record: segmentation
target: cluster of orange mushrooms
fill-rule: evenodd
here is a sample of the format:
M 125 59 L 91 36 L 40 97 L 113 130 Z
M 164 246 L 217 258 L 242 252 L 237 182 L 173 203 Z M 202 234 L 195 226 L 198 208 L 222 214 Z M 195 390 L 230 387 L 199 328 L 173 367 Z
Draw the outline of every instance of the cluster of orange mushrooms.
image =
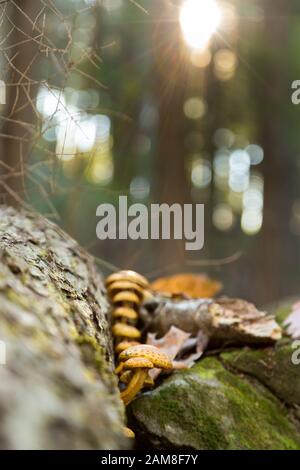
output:
M 157 348 L 153 346 L 140 343 L 141 337 L 141 333 L 137 326 L 139 318 L 139 309 L 142 302 L 149 292 L 149 284 L 146 278 L 136 272 L 128 270 L 124 270 L 110 275 L 106 280 L 106 286 L 108 295 L 112 305 L 112 334 L 114 338 L 114 343 L 117 364 L 116 371 L 120 382 L 125 387 L 121 392 L 121 397 L 125 405 L 129 404 L 144 386 L 153 386 L 154 382 L 149 373 L 150 370 L 155 368 L 162 369 L 172 369 L 172 363 L 168 356 Z

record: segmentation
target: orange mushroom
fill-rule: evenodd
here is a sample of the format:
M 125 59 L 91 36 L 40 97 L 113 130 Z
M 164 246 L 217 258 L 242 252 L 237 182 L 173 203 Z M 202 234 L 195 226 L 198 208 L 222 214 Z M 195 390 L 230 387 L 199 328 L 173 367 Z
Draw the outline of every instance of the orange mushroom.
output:
M 168 357 L 157 348 L 151 346 L 139 344 L 141 333 L 134 325 L 138 319 L 138 309 L 143 300 L 150 294 L 148 281 L 141 275 L 132 271 L 128 271 L 124 270 L 109 276 L 106 281 L 107 292 L 113 306 L 112 313 L 113 320 L 117 322 L 112 325 L 112 333 L 115 339 L 115 350 L 119 357 L 119 363 L 115 371 L 120 377 L 120 381 L 127 386 L 121 393 L 121 397 L 126 405 L 131 402 L 140 390 L 146 385 L 150 386 L 154 385 L 154 381 L 147 372 L 153 368 L 168 369 L 172 369 L 172 363 Z M 127 428 L 126 432 L 131 432 Z
M 135 434 L 130 428 L 126 427 L 124 427 L 123 430 L 124 436 L 130 439 L 131 439 L 135 438 Z
M 139 342 L 136 341 L 124 340 L 122 341 L 116 345 L 115 350 L 116 353 L 118 354 L 127 349 L 130 347 L 134 346 L 139 345 Z
M 126 389 L 121 392 L 121 397 L 125 405 L 128 405 L 142 388 L 146 379 L 148 374 L 148 370 L 153 368 L 153 363 L 149 359 L 142 357 L 135 357 L 127 360 L 123 365 L 124 369 L 134 370 L 134 373 Z
M 124 384 L 128 385 L 133 375 L 133 371 L 131 370 L 126 370 L 120 375 L 120 379 L 118 380 Z M 154 386 L 154 380 L 148 374 L 147 376 L 144 383 L 145 386 Z
M 118 307 L 114 309 L 113 310 L 112 314 L 113 318 L 122 319 L 132 321 L 134 321 L 138 319 L 138 313 L 132 308 L 124 306 L 125 307 Z
M 131 281 L 127 281 L 123 280 L 125 281 L 117 281 L 112 283 L 107 286 L 107 292 L 110 297 L 112 297 L 118 292 L 126 290 L 135 292 L 140 298 L 143 298 L 143 295 L 144 289 L 136 283 L 135 283 Z
M 135 340 L 140 338 L 141 336 L 141 332 L 135 327 L 134 326 L 123 323 L 117 323 L 112 326 L 112 332 L 113 336 L 123 338 Z
M 148 288 L 149 284 L 146 278 L 143 276 L 133 271 L 129 270 L 122 270 L 109 276 L 106 280 L 106 286 L 109 286 L 111 283 L 119 281 L 129 281 L 129 280 L 137 284 L 141 287 L 145 289 Z
M 111 299 L 113 304 L 123 303 L 131 305 L 131 304 L 135 305 L 139 305 L 140 304 L 140 300 L 139 296 L 135 293 L 130 291 L 125 290 L 123 291 L 117 292 Z
M 133 371 L 133 373 L 126 389 L 121 392 L 121 397 L 127 406 L 142 388 L 145 383 L 148 376 L 148 371 L 153 368 L 168 369 L 172 369 L 172 363 L 168 356 L 155 347 L 146 345 L 136 345 L 138 346 L 133 346 L 121 352 L 119 358 L 121 362 L 118 367 L 118 373 L 122 373 L 123 369 Z
M 154 367 L 162 369 L 172 369 L 173 367 L 172 363 L 168 356 L 156 347 L 155 346 L 140 344 L 142 345 L 137 345 L 126 349 L 126 350 L 122 351 L 119 357 L 121 361 L 126 361 L 131 358 L 140 357 L 146 358 L 152 361 L 154 365 Z

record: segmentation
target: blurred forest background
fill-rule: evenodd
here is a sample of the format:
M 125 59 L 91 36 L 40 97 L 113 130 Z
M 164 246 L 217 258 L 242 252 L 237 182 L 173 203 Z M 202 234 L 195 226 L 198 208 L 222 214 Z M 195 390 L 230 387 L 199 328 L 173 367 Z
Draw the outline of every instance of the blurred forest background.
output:
M 209 17 L 211 0 L 9 0 L 0 2 L 0 79 L 6 83 L 6 105 L 0 105 L 0 179 L 2 202 L 29 204 L 58 223 L 99 259 L 99 267 L 107 274 L 111 265 L 138 270 L 152 278 L 181 271 L 205 272 L 225 283 L 225 294 L 243 297 L 262 305 L 289 295 L 299 295 L 300 261 L 300 108 L 291 103 L 291 83 L 300 78 L 300 5 L 298 0 L 224 0 L 217 2 L 218 13 L 212 11 L 213 18 Z M 205 247 L 201 252 L 185 252 L 183 241 L 99 241 L 96 237 L 96 207 L 103 202 L 117 203 L 120 194 L 129 196 L 130 202 L 204 203 L 206 212 Z M 210 41 L 205 42 L 202 35 L 212 26 Z

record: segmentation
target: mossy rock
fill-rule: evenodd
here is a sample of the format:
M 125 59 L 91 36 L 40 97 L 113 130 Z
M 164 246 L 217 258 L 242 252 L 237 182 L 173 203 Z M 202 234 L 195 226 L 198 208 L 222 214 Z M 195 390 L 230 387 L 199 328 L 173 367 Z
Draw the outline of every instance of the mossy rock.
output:
M 294 365 L 292 362 L 292 357 L 294 350 L 290 344 L 282 344 L 273 349 L 269 348 L 264 350 L 242 350 L 237 352 L 223 353 L 221 357 L 226 363 L 226 364 L 240 372 L 245 373 L 256 378 L 275 394 L 278 398 L 291 405 L 296 405 L 300 406 L 300 365 Z
M 300 430 L 295 423 L 290 411 L 266 388 L 257 381 L 240 376 L 226 369 L 218 358 L 205 358 L 190 370 L 175 373 L 154 390 L 141 396 L 133 402 L 129 408 L 130 421 L 136 432 L 139 445 L 164 449 L 235 449 L 300 449 Z

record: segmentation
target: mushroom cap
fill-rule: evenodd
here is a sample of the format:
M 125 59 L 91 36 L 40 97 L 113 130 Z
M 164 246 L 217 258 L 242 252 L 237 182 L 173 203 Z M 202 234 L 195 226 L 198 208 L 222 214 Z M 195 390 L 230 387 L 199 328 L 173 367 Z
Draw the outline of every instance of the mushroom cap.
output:
M 135 434 L 130 428 L 126 427 L 125 428 L 124 426 L 123 431 L 124 436 L 130 439 L 134 439 L 135 438 Z
M 122 270 L 109 276 L 106 280 L 106 286 L 108 286 L 112 283 L 116 281 L 131 281 L 139 285 L 143 288 L 148 288 L 149 284 L 146 278 L 143 276 L 133 271 L 129 270 Z
M 113 336 L 117 337 L 121 337 L 133 339 L 138 339 L 141 337 L 141 333 L 136 327 L 123 323 L 117 323 L 112 326 L 112 332 Z
M 124 290 L 133 291 L 140 297 L 143 298 L 143 294 L 144 290 L 140 285 L 131 281 L 115 281 L 107 286 L 107 290 L 109 297 L 113 297 L 116 292 Z
M 153 363 L 153 367 L 164 369 L 172 369 L 172 363 L 168 356 L 156 347 L 148 345 L 137 345 L 128 348 L 120 353 L 119 359 L 122 361 L 126 361 L 131 358 L 135 358 L 140 357 L 149 359 Z
M 128 370 L 135 369 L 152 369 L 154 366 L 151 360 L 147 358 L 143 357 L 132 357 L 124 362 L 124 368 Z
M 143 301 L 146 302 L 146 301 L 149 302 L 153 300 L 154 300 L 155 296 L 154 296 L 153 292 L 147 289 L 146 291 L 146 288 L 143 292 Z
M 127 349 L 130 347 L 135 346 L 139 344 L 137 341 L 133 341 L 125 340 L 123 341 L 122 341 L 118 344 L 117 344 L 115 348 L 115 352 L 118 354 Z
M 117 293 L 112 297 L 112 301 L 114 304 L 122 302 L 138 305 L 140 304 L 140 298 L 133 292 L 124 290 Z
M 118 307 L 114 309 L 113 308 L 112 316 L 115 318 L 124 318 L 130 320 L 136 320 L 138 317 L 138 313 L 133 309 L 129 307 L 123 306 L 125 307 Z

